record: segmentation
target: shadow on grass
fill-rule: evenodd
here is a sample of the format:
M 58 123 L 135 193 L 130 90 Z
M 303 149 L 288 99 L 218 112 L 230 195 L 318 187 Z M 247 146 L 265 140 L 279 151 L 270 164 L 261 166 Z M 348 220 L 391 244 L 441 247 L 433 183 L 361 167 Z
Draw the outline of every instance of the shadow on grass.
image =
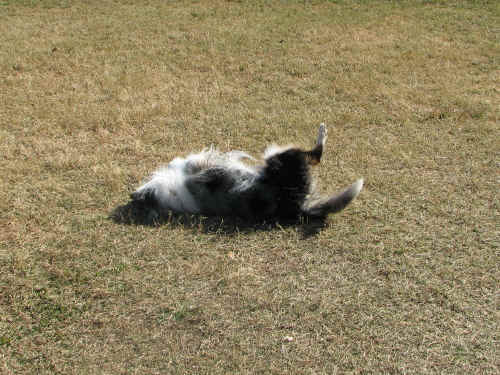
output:
M 237 217 L 208 217 L 200 215 L 170 213 L 168 217 L 160 217 L 156 215 L 151 215 L 151 210 L 141 204 L 137 204 L 134 200 L 128 203 L 117 207 L 110 213 L 110 219 L 116 223 L 128 225 L 160 226 L 166 224 L 176 226 L 182 226 L 186 228 L 195 228 L 207 234 L 216 234 L 231 235 L 237 233 L 244 233 L 260 231 L 271 231 L 279 228 L 288 227 L 297 227 L 304 239 L 318 234 L 326 225 L 326 219 L 318 219 L 305 221 L 279 222 L 261 222 L 247 221 Z

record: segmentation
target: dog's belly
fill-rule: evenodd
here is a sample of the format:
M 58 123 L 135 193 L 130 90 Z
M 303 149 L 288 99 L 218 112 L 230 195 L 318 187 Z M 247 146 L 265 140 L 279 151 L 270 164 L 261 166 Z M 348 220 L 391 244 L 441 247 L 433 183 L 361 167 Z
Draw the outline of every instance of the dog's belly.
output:
M 201 214 L 209 216 L 242 216 L 246 217 L 251 216 L 251 206 L 252 192 L 255 186 L 256 176 L 245 170 L 233 169 L 222 167 L 212 167 L 204 170 L 194 175 L 190 176 L 186 179 L 186 187 L 193 197 L 198 207 Z
M 175 158 L 166 166 L 156 171 L 148 182 L 139 188 L 134 195 L 138 200 L 150 195 L 162 213 L 169 211 L 184 213 L 224 216 L 229 215 L 236 215 L 239 207 L 245 212 L 245 201 L 241 199 L 245 191 L 255 178 L 258 173 L 252 168 L 239 161 L 242 157 L 250 157 L 240 152 L 220 153 L 215 150 L 211 149 L 197 154 L 192 154 L 185 158 Z

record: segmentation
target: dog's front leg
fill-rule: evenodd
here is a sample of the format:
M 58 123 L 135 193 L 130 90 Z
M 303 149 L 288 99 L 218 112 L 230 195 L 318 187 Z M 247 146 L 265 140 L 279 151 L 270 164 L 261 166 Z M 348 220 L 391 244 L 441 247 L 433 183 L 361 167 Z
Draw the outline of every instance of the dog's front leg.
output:
M 318 136 L 315 147 L 311 150 L 306 152 L 306 156 L 307 160 L 310 165 L 316 165 L 320 163 L 323 151 L 327 137 L 327 129 L 324 123 L 321 123 L 319 127 Z

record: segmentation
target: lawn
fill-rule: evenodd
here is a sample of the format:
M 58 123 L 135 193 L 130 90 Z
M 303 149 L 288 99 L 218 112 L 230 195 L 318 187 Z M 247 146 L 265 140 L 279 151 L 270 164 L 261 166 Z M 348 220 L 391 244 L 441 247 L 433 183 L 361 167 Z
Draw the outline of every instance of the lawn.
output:
M 500 4 L 496 1 L 270 1 L 135 1 L 3 0 L 0 9 L 0 374 L 498 374 L 500 370 L 500 69 Z M 229 231 L 225 222 L 198 218 L 171 221 L 159 226 L 127 225 L 110 219 L 110 215 L 153 170 L 175 157 L 213 145 L 222 150 L 243 149 L 258 157 L 269 143 L 313 146 L 319 122 L 328 124 L 329 136 L 321 165 L 313 171 L 322 192 L 333 192 L 363 176 L 366 185 L 358 198 L 344 211 L 330 217 L 323 231 L 307 236 L 300 226 L 234 227 Z

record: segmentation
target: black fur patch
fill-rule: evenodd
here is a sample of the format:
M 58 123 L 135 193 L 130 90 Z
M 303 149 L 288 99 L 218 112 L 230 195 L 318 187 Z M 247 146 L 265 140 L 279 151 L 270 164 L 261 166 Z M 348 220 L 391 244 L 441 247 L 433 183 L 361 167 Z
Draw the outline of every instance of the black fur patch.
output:
M 305 153 L 298 149 L 290 149 L 281 153 L 274 155 L 266 160 L 266 165 L 263 170 L 260 181 L 264 189 L 269 189 L 273 191 L 276 205 L 275 211 L 272 216 L 281 220 L 296 220 L 300 218 L 305 200 L 310 191 L 311 181 L 308 162 Z

